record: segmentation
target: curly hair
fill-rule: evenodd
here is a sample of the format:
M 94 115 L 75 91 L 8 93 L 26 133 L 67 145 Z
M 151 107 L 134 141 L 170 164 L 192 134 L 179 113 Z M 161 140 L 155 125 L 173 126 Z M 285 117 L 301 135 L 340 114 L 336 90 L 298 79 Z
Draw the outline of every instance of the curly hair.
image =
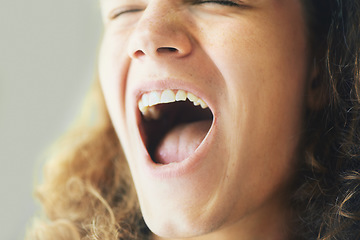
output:
M 292 205 L 296 215 L 297 227 L 294 231 L 298 239 L 308 239 L 326 240 L 330 239 L 349 240 L 360 239 L 360 65 L 359 61 L 360 47 L 360 2 L 356 0 L 303 0 L 309 27 L 309 35 L 319 76 L 312 87 L 322 89 L 318 101 L 318 108 L 308 109 L 303 141 L 303 160 L 298 169 L 298 176 L 294 185 L 294 193 L 292 197 Z M 28 231 L 27 239 L 35 240 L 56 239 L 108 240 L 123 239 L 149 239 L 150 233 L 142 218 L 128 167 L 119 142 L 108 115 L 98 81 L 96 81 L 89 94 L 79 119 L 65 136 L 59 140 L 51 151 L 50 159 L 45 168 L 44 183 L 36 189 L 36 195 L 42 203 L 46 217 L 36 220 L 33 227 Z
M 320 75 L 314 86 L 323 88 L 319 101 L 327 100 L 322 108 L 307 112 L 307 123 L 304 141 L 304 161 L 299 173 L 298 187 L 294 194 L 293 203 L 299 214 L 300 227 L 298 233 L 305 239 L 316 239 L 323 240 L 334 239 L 349 240 L 360 239 L 360 61 L 359 57 L 360 51 L 360 2 L 349 0 L 330 0 L 326 1 L 313 1 L 312 5 L 314 13 L 319 13 L 311 15 L 315 18 L 310 20 L 310 31 L 313 31 L 316 62 Z

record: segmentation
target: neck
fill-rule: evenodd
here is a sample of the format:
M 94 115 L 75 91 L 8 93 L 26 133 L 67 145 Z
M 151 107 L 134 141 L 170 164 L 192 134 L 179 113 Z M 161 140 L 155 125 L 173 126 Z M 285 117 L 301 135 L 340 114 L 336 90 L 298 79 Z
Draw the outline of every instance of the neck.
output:
M 220 239 L 225 240 L 283 240 L 294 239 L 291 235 L 291 225 L 293 217 L 290 209 L 291 209 L 285 201 L 277 201 L 279 199 L 269 202 L 252 213 L 244 217 L 238 221 L 206 235 L 190 238 L 186 238 L 186 240 L 216 240 Z M 174 239 L 170 238 L 163 238 L 154 235 L 154 240 L 180 240 L 181 238 Z

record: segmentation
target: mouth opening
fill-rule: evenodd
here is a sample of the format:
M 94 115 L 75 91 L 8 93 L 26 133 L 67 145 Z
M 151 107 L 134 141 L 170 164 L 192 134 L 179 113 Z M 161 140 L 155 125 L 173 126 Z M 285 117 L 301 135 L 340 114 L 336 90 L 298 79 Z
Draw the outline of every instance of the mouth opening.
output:
M 194 106 L 194 104 L 188 100 L 176 102 L 159 104 L 154 106 L 149 107 L 149 110 L 147 114 L 141 114 L 140 133 L 143 141 L 151 158 L 155 163 L 162 164 L 167 164 L 184 160 L 194 152 L 201 143 L 209 131 L 213 121 L 213 115 L 211 111 L 208 107 L 204 109 L 199 106 Z

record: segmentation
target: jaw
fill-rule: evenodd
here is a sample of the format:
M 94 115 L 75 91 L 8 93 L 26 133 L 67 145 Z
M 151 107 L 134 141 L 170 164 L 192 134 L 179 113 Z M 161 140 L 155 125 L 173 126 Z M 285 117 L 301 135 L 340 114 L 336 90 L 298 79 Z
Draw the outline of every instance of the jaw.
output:
M 152 158 L 143 139 L 137 121 L 142 118 L 140 111 L 127 115 L 126 124 L 123 128 L 127 136 L 122 138 L 139 198 L 143 215 L 151 230 L 157 234 L 164 236 L 192 236 L 207 233 L 235 221 L 240 216 L 246 214 L 249 208 L 261 205 L 262 200 L 266 200 L 279 182 L 288 178 L 281 175 L 277 177 L 265 175 L 271 172 L 289 172 L 284 170 L 287 166 L 286 160 L 289 156 L 285 156 L 276 163 L 272 163 L 264 160 L 271 157 L 270 148 L 264 147 L 269 140 L 262 142 L 256 141 L 253 136 L 261 132 L 256 126 L 262 123 L 264 119 L 258 118 L 250 121 L 246 114 L 242 112 L 241 120 L 232 125 L 230 119 L 240 119 L 238 114 L 227 115 L 231 106 L 223 104 L 229 107 L 224 108 L 221 117 L 215 113 L 211 128 L 195 153 L 186 160 L 178 163 L 164 164 L 156 163 Z M 269 185 L 264 184 L 263 179 L 275 180 Z M 262 193 L 255 196 L 251 195 L 255 188 Z M 236 205 L 237 209 L 237 215 L 231 215 Z M 270 154 L 264 157 L 259 149 Z M 256 142 L 259 146 L 254 148 L 252 143 Z M 239 135 L 234 132 L 234 128 L 238 129 Z M 260 112 L 256 107 L 250 108 Z M 280 137 L 276 140 L 284 142 Z M 219 144 L 227 141 L 226 145 Z M 279 151 L 284 152 L 282 146 Z M 257 186 L 264 186 L 259 190 Z M 265 176 L 258 179 L 259 175 Z M 240 198 L 241 204 L 237 203 Z M 235 143 L 238 147 L 234 147 Z

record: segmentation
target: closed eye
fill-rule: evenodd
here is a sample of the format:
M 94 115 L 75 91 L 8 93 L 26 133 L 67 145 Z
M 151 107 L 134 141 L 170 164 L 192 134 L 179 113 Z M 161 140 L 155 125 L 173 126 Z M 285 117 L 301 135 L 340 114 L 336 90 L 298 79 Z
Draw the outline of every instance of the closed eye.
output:
M 121 9 L 116 9 L 109 14 L 109 18 L 112 19 L 114 19 L 123 15 L 131 13 L 139 12 L 145 10 L 141 8 L 119 8 Z
M 225 6 L 235 7 L 239 7 L 242 6 L 238 3 L 237 3 L 238 1 L 221 0 L 205 0 L 203 1 L 199 0 L 201 1 L 196 1 L 195 4 L 217 4 Z

